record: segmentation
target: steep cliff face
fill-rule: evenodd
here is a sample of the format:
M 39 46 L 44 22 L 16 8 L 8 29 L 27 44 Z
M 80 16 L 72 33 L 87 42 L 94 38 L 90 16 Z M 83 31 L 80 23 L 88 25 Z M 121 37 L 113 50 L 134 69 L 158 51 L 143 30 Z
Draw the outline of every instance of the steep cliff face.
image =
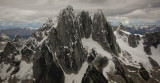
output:
M 113 32 L 112 28 L 105 18 L 101 10 L 98 10 L 94 15 L 92 20 L 91 17 L 87 11 L 83 11 L 75 15 L 74 10 L 70 5 L 61 11 L 57 19 L 57 25 L 51 18 L 47 20 L 47 22 L 39 29 L 34 33 L 33 33 L 29 39 L 25 40 L 22 39 L 17 36 L 14 41 L 9 42 L 6 46 L 4 50 L 0 55 L 0 82 L 4 82 L 15 83 L 19 82 L 24 83 L 111 83 L 115 82 L 120 83 L 136 83 L 153 82 L 158 83 L 160 79 L 159 78 L 159 64 L 160 64 L 154 56 L 148 57 L 143 50 L 143 46 L 138 45 L 143 45 L 141 36 L 128 33 L 124 27 L 117 30 L 118 31 Z M 139 51 L 135 49 L 140 48 Z M 138 52 L 141 50 L 142 52 Z
M 145 54 L 152 55 L 152 53 L 150 47 L 158 48 L 158 47 L 160 43 L 160 32 L 157 32 L 153 33 L 146 33 L 144 37 L 143 36 L 144 42 L 143 44 L 146 45 L 144 47 L 144 51 L 147 53 Z
M 109 52 L 114 53 L 116 55 L 118 55 L 118 52 L 120 52 L 120 50 L 116 42 L 116 40 L 111 27 L 110 25 L 106 20 L 101 10 L 98 10 L 94 15 L 93 19 L 93 23 L 92 36 L 93 40 L 97 41 L 103 48 Z
M 73 73 L 77 74 L 80 69 L 82 65 L 86 59 L 86 54 L 84 49 L 83 48 L 80 39 L 81 41 L 80 33 L 79 35 L 78 30 L 75 26 L 75 15 L 72 7 L 70 6 L 63 10 L 62 10 L 60 14 L 58 19 L 58 23 L 56 28 L 52 30 L 49 36 L 48 41 L 49 42 L 48 44 L 51 49 L 51 50 L 57 59 L 59 63 L 63 69 L 65 73 L 69 74 Z

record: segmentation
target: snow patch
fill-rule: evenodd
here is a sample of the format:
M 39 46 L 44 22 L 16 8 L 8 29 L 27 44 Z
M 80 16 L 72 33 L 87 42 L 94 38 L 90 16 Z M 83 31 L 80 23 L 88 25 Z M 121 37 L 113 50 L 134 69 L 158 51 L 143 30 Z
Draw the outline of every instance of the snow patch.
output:
M 6 64 L 2 63 L 0 65 L 0 75 L 1 79 L 4 79 L 10 76 L 11 70 L 12 72 L 14 68 L 12 68 L 8 73 L 7 70 L 10 66 L 10 64 Z
M 86 62 L 84 62 L 79 72 L 77 73 L 79 74 L 72 74 L 68 75 L 70 74 L 65 74 L 65 83 L 81 83 L 83 77 L 86 72 L 86 71 L 88 67 L 88 63 Z
M 111 54 L 104 50 L 100 44 L 92 39 L 93 38 L 87 38 L 89 39 L 84 38 L 81 40 L 83 47 L 85 47 L 87 49 L 88 53 L 92 52 L 92 49 L 96 49 L 94 50 L 99 54 L 103 56 L 105 56 L 109 59 L 113 59 L 112 58 Z
M 21 55 L 16 55 L 15 57 L 15 61 L 20 61 L 22 57 Z
M 129 35 L 130 34 L 132 33 L 125 31 L 121 30 L 122 32 Z
M 16 73 L 16 77 L 22 80 L 25 79 L 31 79 L 32 74 L 33 76 L 33 71 L 32 66 L 33 68 L 33 63 L 32 62 L 30 63 L 29 64 L 24 61 L 21 61 L 20 66 L 20 70 Z

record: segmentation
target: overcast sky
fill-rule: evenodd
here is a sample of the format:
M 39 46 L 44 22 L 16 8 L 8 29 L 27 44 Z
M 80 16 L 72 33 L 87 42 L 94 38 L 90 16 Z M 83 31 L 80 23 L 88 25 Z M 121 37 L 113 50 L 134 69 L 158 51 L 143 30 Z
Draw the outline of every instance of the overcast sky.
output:
M 68 5 L 72 5 L 75 10 L 77 11 L 84 10 L 88 10 L 91 14 L 91 15 L 98 9 L 102 9 L 102 10 L 108 21 L 109 21 L 113 24 L 118 24 L 121 22 L 124 24 L 160 24 L 160 0 L 0 0 L 0 25 L 7 25 L 5 26 L 12 25 L 17 25 L 22 26 L 26 25 L 29 26 L 35 25 L 39 26 L 43 23 L 44 23 L 47 18 L 57 16 L 58 12 L 62 9 L 66 7 Z

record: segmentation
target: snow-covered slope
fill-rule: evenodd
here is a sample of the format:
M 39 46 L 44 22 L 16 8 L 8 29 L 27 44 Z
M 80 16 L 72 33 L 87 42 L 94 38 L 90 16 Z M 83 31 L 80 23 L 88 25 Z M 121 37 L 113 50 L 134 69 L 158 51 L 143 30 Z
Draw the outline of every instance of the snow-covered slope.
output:
M 132 65 L 139 68 L 139 66 L 140 68 L 139 63 L 141 63 L 145 66 L 147 66 L 144 68 L 151 69 L 152 69 L 148 59 L 148 55 L 144 52 L 143 40 L 142 39 L 139 41 L 139 45 L 135 48 L 134 48 L 130 46 L 129 46 L 128 42 L 128 38 L 127 36 L 123 35 L 123 36 L 117 33 L 117 31 L 114 32 L 114 33 L 116 37 L 117 42 L 119 45 L 121 49 L 122 53 L 120 55 L 120 59 L 127 65 Z M 124 56 L 122 55 L 126 53 L 124 52 L 128 52 L 129 54 L 128 56 Z M 127 32 L 126 34 L 126 31 L 122 31 L 125 32 L 126 35 L 128 35 L 131 33 Z
M 154 78 L 153 72 L 157 72 L 159 75 L 159 63 L 160 65 L 159 60 L 160 60 L 159 57 L 160 57 L 159 55 L 160 47 L 158 43 L 157 42 L 158 46 L 156 47 L 155 47 L 151 45 L 149 48 L 151 52 L 151 55 L 148 55 L 145 51 L 146 49 L 145 48 L 147 45 L 143 42 L 146 42 L 146 38 L 147 36 L 140 35 L 136 34 L 132 34 L 126 31 L 119 29 L 114 32 L 114 33 L 116 37 L 116 40 L 119 45 L 121 49 L 121 53 L 119 58 L 125 65 L 134 67 L 139 69 L 140 68 L 143 66 L 149 73 L 152 76 L 150 77 L 155 79 L 157 83 L 160 82 L 159 78 Z M 133 37 L 139 37 L 135 39 L 137 40 L 136 42 L 138 43 L 134 43 L 135 45 L 134 47 L 130 46 L 130 44 L 132 40 L 129 40 L 130 35 L 133 35 Z M 156 38 L 157 40 L 155 41 L 160 41 L 158 40 L 160 39 Z M 147 40 L 147 42 L 151 42 L 149 41 Z M 153 82 L 153 81 L 154 80 L 150 81 Z M 157 69 L 158 67 L 158 71 Z M 131 70 L 130 72 L 132 72 Z M 135 72 L 134 70 L 133 72 Z
M 144 46 L 146 46 L 142 43 L 144 43 L 144 39 L 142 38 L 145 36 L 139 35 L 140 37 L 139 43 L 137 47 L 133 48 L 134 47 L 129 46 L 128 39 L 128 37 L 131 33 L 121 30 L 124 34 L 122 35 L 117 32 L 119 31 L 115 31 L 114 33 L 116 37 L 116 40 L 119 45 L 121 49 L 121 50 L 125 52 L 126 51 L 131 54 L 132 59 L 132 63 L 129 64 L 130 66 L 133 62 L 133 64 L 136 64 L 141 63 L 148 66 L 148 68 L 151 68 L 151 66 L 148 60 L 148 57 L 151 57 L 155 59 L 158 64 L 160 64 L 158 59 L 160 48 L 159 44 L 157 48 L 156 48 L 152 46 L 151 45 L 151 49 L 152 55 L 151 56 L 147 55 L 145 51 L 144 50 Z M 128 60 L 127 62 L 129 62 Z M 122 56 L 122 53 L 121 54 Z M 156 57 L 158 58 L 155 58 Z

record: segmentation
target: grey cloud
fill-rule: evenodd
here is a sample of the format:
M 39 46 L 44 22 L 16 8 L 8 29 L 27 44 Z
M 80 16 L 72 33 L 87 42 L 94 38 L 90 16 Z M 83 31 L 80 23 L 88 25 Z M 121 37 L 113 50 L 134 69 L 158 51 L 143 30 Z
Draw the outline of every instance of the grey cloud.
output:
M 94 3 L 97 4 L 103 3 L 107 1 L 108 0 L 81 0 L 81 2 L 86 3 L 86 2 L 92 4 Z
M 75 11 L 82 10 L 86 10 L 90 12 L 91 12 L 91 16 L 97 9 L 102 9 L 106 17 L 125 17 L 129 20 L 136 21 L 132 19 L 137 19 L 141 21 L 153 22 L 157 23 L 159 21 L 160 11 L 159 13 L 160 7 L 160 0 L 13 0 L 0 0 L 0 21 L 1 23 L 5 22 L 6 24 L 9 23 L 21 23 L 21 22 L 25 23 L 30 23 L 34 22 L 43 23 L 47 17 L 53 16 L 57 16 L 60 10 L 68 5 L 72 5 L 74 7 Z M 122 19 L 119 19 L 119 21 L 122 21 Z

